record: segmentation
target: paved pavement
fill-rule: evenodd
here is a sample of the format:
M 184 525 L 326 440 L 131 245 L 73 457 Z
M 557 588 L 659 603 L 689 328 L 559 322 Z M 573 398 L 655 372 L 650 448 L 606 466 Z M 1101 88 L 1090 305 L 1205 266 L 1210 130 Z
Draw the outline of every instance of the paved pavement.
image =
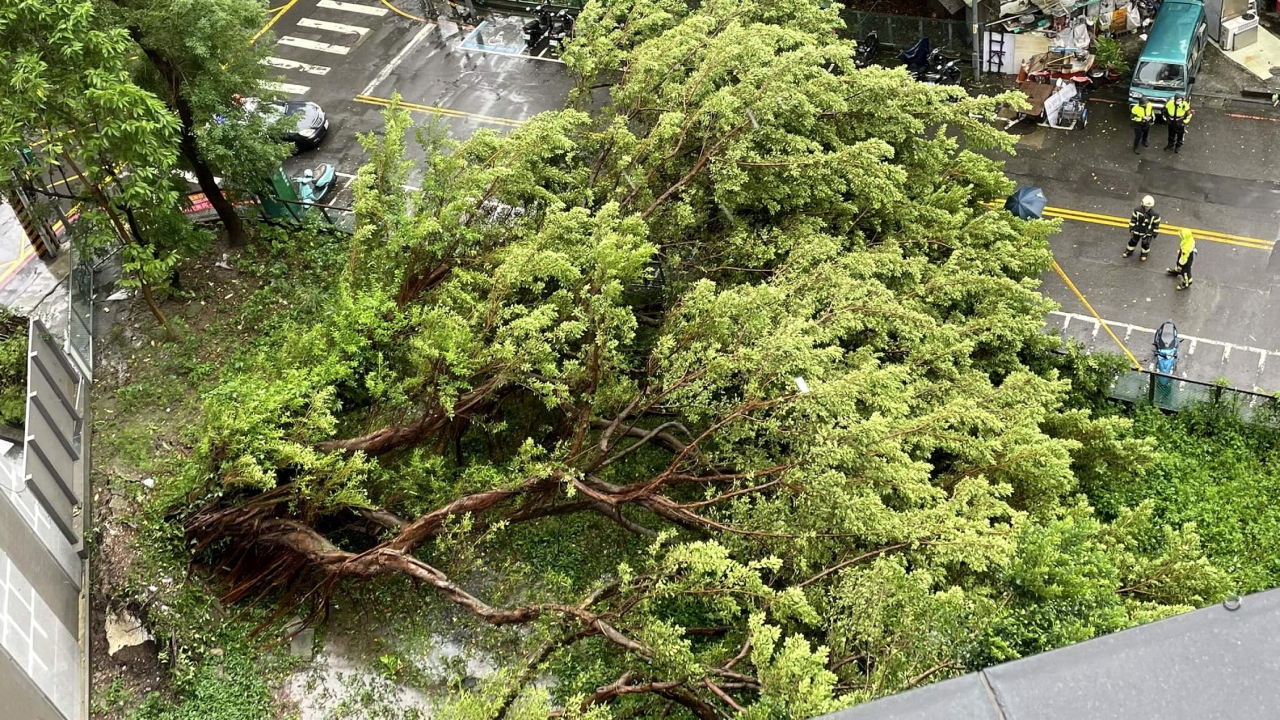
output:
M 1062 313 L 1051 317 L 1051 326 L 1095 349 L 1120 350 L 1105 331 L 1099 332 L 1092 311 L 1113 325 L 1114 332 L 1143 365 L 1150 366 L 1152 330 L 1171 318 L 1183 334 L 1196 340 L 1181 355 L 1176 373 L 1204 382 L 1224 378 L 1240 388 L 1280 391 L 1280 334 L 1280 311 L 1271 300 L 1280 277 L 1280 260 L 1275 260 L 1274 245 L 1280 234 L 1280 170 L 1272 161 L 1272 145 L 1280 134 L 1280 114 L 1268 107 L 1218 101 L 1201 102 L 1180 155 L 1164 151 L 1165 126 L 1154 127 L 1149 148 L 1133 155 L 1125 103 L 1096 99 L 1089 103 L 1090 122 L 1087 130 L 1070 132 L 1038 127 L 1020 137 L 1017 156 L 1007 161 L 1007 172 L 1020 183 L 1044 187 L 1053 215 L 1065 218 L 1062 232 L 1050 239 L 1057 262 L 1079 294 L 1054 272 L 1044 277 L 1044 291 L 1062 304 Z M 1149 262 L 1120 258 L 1127 240 L 1127 218 L 1144 193 L 1152 195 L 1169 231 L 1156 239 Z M 1196 230 L 1199 253 L 1194 269 L 1196 281 L 1190 291 L 1176 292 L 1176 281 L 1164 273 L 1177 254 L 1176 227 Z
M 1189 339 L 1176 372 L 1201 381 L 1224 378 L 1241 387 L 1280 391 L 1280 337 L 1271 332 L 1280 317 L 1270 298 L 1280 276 L 1280 262 L 1272 263 L 1273 247 L 1280 234 L 1280 170 L 1269 161 L 1270 144 L 1280 131 L 1280 115 L 1267 106 L 1220 98 L 1204 98 L 1181 155 L 1162 152 L 1164 126 L 1155 128 L 1153 147 L 1134 156 L 1122 95 L 1116 101 L 1091 101 L 1089 129 L 1078 132 L 1023 128 L 1017 156 L 1008 160 L 1007 170 L 1016 180 L 1045 188 L 1056 216 L 1070 218 L 1051 243 L 1061 269 L 1074 284 L 1074 290 L 1054 272 L 1044 278 L 1044 290 L 1063 305 L 1049 325 L 1095 349 L 1119 349 L 1095 318 L 1095 311 L 1142 364 L 1150 365 L 1150 334 L 1163 320 L 1173 319 Z M 364 157 L 354 134 L 379 130 L 385 100 L 398 91 L 418 117 L 438 116 L 461 138 L 482 127 L 504 132 L 537 113 L 561 107 L 572 85 L 557 60 L 522 53 L 518 17 L 495 15 L 473 28 L 442 21 L 428 24 L 381 0 L 294 0 L 270 22 L 278 41 L 272 53 L 286 89 L 323 105 L 332 119 L 331 137 L 319 149 L 294 160 L 294 167 L 321 161 L 336 162 L 346 184 Z M 1182 225 L 1196 230 L 1200 249 L 1194 288 L 1180 294 L 1164 271 L 1176 251 L 1176 235 L 1161 236 L 1148 263 L 1120 259 L 1128 214 L 1143 194 L 1152 194 L 1172 234 Z M 1212 87 L 1216 66 L 1227 81 L 1230 62 L 1206 63 L 1205 87 Z
M 356 134 L 381 130 L 383 109 L 396 91 L 419 122 L 438 117 L 456 137 L 466 138 L 482 127 L 505 133 L 537 113 L 563 107 L 572 86 L 561 62 L 548 56 L 544 47 L 534 57 L 524 53 L 520 30 L 523 17 L 493 14 L 474 28 L 444 19 L 426 23 L 396 6 L 372 0 L 297 0 L 286 5 L 270 22 L 277 41 L 267 62 L 280 71 L 277 87 L 295 99 L 313 100 L 324 108 L 331 121 L 330 135 L 319 148 L 294 159 L 287 167 L 292 171 L 319 162 L 333 162 L 346 181 L 365 159 Z M 410 156 L 420 160 L 420 150 L 410 143 Z M 332 202 L 342 205 L 342 194 Z

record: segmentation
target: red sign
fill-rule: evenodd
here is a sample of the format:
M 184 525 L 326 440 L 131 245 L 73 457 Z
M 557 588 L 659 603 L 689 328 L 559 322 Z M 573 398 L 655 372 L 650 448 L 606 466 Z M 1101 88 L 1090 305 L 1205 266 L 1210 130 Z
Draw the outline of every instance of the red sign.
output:
M 212 209 L 212 205 L 204 193 L 195 193 L 188 196 L 191 206 L 184 210 L 184 214 L 193 214 L 203 212 Z

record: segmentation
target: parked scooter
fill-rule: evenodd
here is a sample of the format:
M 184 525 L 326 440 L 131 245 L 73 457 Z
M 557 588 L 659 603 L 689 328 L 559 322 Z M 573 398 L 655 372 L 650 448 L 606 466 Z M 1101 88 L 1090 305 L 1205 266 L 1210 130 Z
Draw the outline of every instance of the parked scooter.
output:
M 943 53 L 941 49 L 935 49 L 929 55 L 926 69 L 921 80 L 927 84 L 942 85 L 959 85 L 961 78 L 961 72 L 958 59 L 948 59 Z
M 538 45 L 547 34 L 552 25 L 552 13 L 546 4 L 540 4 L 533 9 L 534 17 L 523 25 L 522 30 L 526 50 L 531 51 Z
M 320 203 L 333 187 L 336 170 L 330 163 L 322 163 L 314 170 L 307 168 L 302 175 L 293 179 L 297 186 L 299 201 L 307 205 Z
M 1180 338 L 1175 324 L 1170 320 L 1163 323 L 1156 331 L 1154 341 L 1156 369 L 1161 375 L 1172 375 L 1176 364 L 1180 342 Z M 1156 377 L 1156 386 L 1159 391 L 1166 394 L 1171 390 L 1172 379 L 1168 377 Z
M 880 45 L 876 31 L 871 31 L 855 49 L 855 67 L 859 69 L 866 68 L 876 63 L 880 50 Z
M 548 34 L 550 51 L 554 55 L 558 56 L 561 52 L 565 41 L 574 37 L 575 17 L 566 9 L 561 9 L 552 17 Z

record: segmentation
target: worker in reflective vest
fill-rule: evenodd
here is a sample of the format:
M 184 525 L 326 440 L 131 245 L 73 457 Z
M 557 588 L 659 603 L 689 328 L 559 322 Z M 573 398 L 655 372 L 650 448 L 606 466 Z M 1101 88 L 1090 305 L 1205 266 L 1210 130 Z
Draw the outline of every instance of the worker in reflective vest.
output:
M 1168 101 L 1165 106 L 1165 114 L 1168 127 L 1168 141 L 1165 151 L 1172 149 L 1175 153 L 1179 153 L 1184 140 L 1187 125 L 1191 119 L 1193 112 L 1190 105 L 1182 94 L 1178 94 Z
M 1155 112 L 1151 102 L 1145 96 L 1138 96 L 1135 103 L 1131 107 L 1131 123 L 1134 133 L 1133 153 L 1139 153 L 1139 143 L 1144 147 L 1148 147 L 1148 137 L 1150 128 L 1155 119 Z
M 1180 281 L 1176 289 L 1180 291 L 1189 288 L 1193 280 L 1191 271 L 1194 260 L 1197 254 L 1194 237 L 1190 229 L 1182 229 L 1180 235 L 1180 245 L 1176 265 L 1172 268 L 1167 268 L 1166 272 L 1171 275 L 1179 276 Z
M 1127 258 L 1131 256 L 1140 242 L 1142 247 L 1140 261 L 1146 261 L 1150 250 L 1152 240 L 1159 231 L 1161 219 L 1154 209 L 1154 198 L 1149 195 L 1142 197 L 1141 205 L 1133 211 L 1129 225 L 1131 236 L 1122 257 Z

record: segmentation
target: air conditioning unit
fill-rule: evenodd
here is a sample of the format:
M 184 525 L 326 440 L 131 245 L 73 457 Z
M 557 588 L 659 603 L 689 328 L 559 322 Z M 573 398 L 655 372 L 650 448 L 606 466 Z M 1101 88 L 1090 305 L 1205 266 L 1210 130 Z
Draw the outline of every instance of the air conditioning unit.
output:
M 1258 16 L 1253 13 L 1247 13 L 1239 17 L 1222 22 L 1221 38 L 1222 49 L 1228 52 L 1245 48 L 1257 42 L 1257 34 L 1259 23 Z

